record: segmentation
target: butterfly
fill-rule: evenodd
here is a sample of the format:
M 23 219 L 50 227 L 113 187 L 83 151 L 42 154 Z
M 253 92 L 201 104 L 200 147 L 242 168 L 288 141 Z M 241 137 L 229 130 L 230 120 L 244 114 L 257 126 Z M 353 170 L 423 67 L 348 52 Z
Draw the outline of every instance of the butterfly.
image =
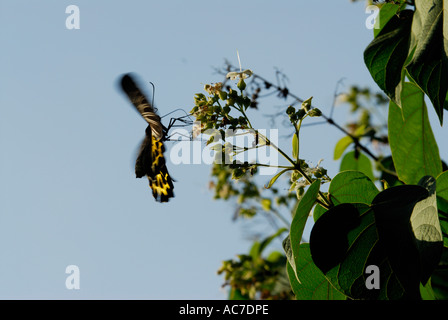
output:
M 131 74 L 124 74 L 121 79 L 121 88 L 128 97 L 130 101 L 148 124 L 145 133 L 145 137 L 140 147 L 135 166 L 135 170 L 136 178 L 141 178 L 147 176 L 155 200 L 159 202 L 168 202 L 170 198 L 174 197 L 173 189 L 174 189 L 173 181 L 168 172 L 164 156 L 165 148 L 163 142 L 167 140 L 167 128 L 161 123 L 161 119 L 156 110 L 136 84 Z

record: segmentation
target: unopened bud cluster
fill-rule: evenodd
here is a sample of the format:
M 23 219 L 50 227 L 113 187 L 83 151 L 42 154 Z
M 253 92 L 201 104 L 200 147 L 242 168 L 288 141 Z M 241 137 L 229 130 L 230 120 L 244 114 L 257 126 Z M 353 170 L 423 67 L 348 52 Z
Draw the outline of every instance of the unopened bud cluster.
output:
M 332 180 L 328 177 L 326 168 L 320 167 L 321 159 L 315 167 L 310 167 L 304 160 L 300 159 L 299 164 L 302 171 L 311 181 L 302 176 L 302 174 L 297 170 L 293 171 L 291 175 L 290 182 L 291 180 L 291 186 L 289 190 L 291 192 L 295 191 L 298 199 L 302 197 L 305 191 L 305 187 L 309 185 L 316 180 L 320 178 L 323 183 Z
M 289 117 L 291 123 L 296 123 L 301 120 L 307 115 L 311 117 L 318 117 L 322 115 L 322 112 L 317 108 L 315 108 L 311 107 L 311 102 L 313 97 L 308 98 L 310 99 L 305 100 L 302 104 L 300 109 L 298 110 L 292 106 L 290 106 L 286 109 L 286 113 Z
M 251 99 L 230 88 L 226 91 L 223 90 L 222 83 L 218 83 L 213 85 L 207 84 L 204 88 L 209 95 L 208 97 L 201 93 L 196 94 L 194 98 L 195 105 L 190 112 L 196 119 L 196 120 L 202 124 L 201 131 L 209 129 L 216 129 L 227 128 L 235 130 L 240 129 L 248 129 L 248 124 L 246 118 L 242 116 L 235 117 L 230 114 L 232 107 L 247 109 L 251 104 Z

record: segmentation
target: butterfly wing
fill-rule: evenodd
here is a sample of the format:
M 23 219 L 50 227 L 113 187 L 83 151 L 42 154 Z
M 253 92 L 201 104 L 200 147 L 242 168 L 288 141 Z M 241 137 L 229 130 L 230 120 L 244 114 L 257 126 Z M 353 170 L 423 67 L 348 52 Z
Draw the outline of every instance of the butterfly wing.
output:
M 148 174 L 149 183 L 153 193 L 155 199 L 160 202 L 167 202 L 170 198 L 174 197 L 173 191 L 174 187 L 173 182 L 168 172 L 164 156 L 163 156 L 165 149 L 163 142 L 152 137 L 152 174 Z
M 153 161 L 152 162 L 153 157 L 152 146 L 152 137 L 147 135 L 146 135 L 140 146 L 138 154 L 135 165 L 135 170 L 136 178 L 141 178 L 147 175 L 153 175 L 152 167 Z
M 161 140 L 163 137 L 163 126 L 161 123 L 160 118 L 155 112 L 154 108 L 143 93 L 137 86 L 135 82 L 130 74 L 127 74 L 122 77 L 121 84 L 123 90 L 126 94 L 131 102 L 149 125 L 151 126 L 152 134 L 157 140 Z
M 173 182 L 168 172 L 164 156 L 165 147 L 163 143 L 164 135 L 163 126 L 160 121 L 160 117 L 156 114 L 154 109 L 148 101 L 140 89 L 136 85 L 130 75 L 124 75 L 121 82 L 123 90 L 127 95 L 132 103 L 143 117 L 148 123 L 145 133 L 145 137 L 140 147 L 138 156 L 136 162 L 135 169 L 136 177 L 140 178 L 146 175 L 153 193 L 154 198 L 159 202 L 167 202 L 170 198 L 174 197 L 173 191 L 174 187 Z

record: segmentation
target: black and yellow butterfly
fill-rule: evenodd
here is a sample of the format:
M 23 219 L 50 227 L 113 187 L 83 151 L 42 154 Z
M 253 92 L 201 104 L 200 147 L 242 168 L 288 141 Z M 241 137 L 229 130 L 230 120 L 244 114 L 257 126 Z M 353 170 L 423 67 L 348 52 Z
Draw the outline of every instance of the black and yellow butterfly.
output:
M 159 202 L 168 202 L 170 198 L 174 197 L 173 189 L 174 189 L 173 181 L 168 172 L 164 156 L 165 147 L 163 142 L 167 139 L 167 128 L 161 123 L 161 119 L 154 108 L 142 92 L 138 87 L 130 74 L 125 74 L 121 80 L 121 87 L 132 103 L 148 124 L 145 137 L 140 147 L 138 156 L 136 161 L 135 170 L 136 177 L 140 178 L 146 175 L 149 180 L 149 184 L 152 190 L 154 198 Z

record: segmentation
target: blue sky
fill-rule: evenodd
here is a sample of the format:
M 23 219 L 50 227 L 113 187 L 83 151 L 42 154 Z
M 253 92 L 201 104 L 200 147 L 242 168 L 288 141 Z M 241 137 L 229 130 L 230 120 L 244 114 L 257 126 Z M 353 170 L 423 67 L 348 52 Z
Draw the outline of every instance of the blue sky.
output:
M 242 224 L 232 222 L 234 205 L 215 200 L 208 186 L 210 168 L 205 165 L 167 165 L 175 180 L 175 198 L 167 204 L 155 203 L 146 179 L 135 179 L 133 168 L 136 150 L 147 126 L 118 89 L 117 82 L 121 74 L 135 71 L 143 81 L 152 81 L 156 86 L 156 105 L 162 115 L 177 108 L 192 109 L 194 93 L 201 92 L 204 84 L 223 80 L 212 68 L 221 66 L 225 58 L 237 64 L 236 49 L 240 54 L 243 66 L 273 81 L 276 67 L 288 75 L 290 90 L 304 99 L 314 95 L 313 104 L 329 113 L 336 84 L 343 77 L 346 89 L 351 83 L 376 88 L 363 63 L 362 52 L 372 38 L 372 31 L 365 27 L 364 3 L 352 4 L 349 0 L 329 1 L 136 1 L 76 1 L 46 0 L 37 2 L 1 0 L 0 7 L 1 75 L 0 80 L 0 299 L 226 299 L 226 291 L 220 288 L 224 278 L 215 274 L 222 261 L 248 251 L 247 231 Z M 315 164 L 322 157 L 331 177 L 336 173 L 339 164 L 332 160 L 333 147 L 343 134 L 333 128 L 321 126 L 303 128 L 300 153 Z M 65 268 L 72 264 L 78 266 L 81 274 L 79 290 L 67 290 Z M 73 4 L 80 8 L 80 30 L 66 29 L 66 7 Z M 336 120 L 343 125 L 348 119 L 348 107 L 336 109 Z M 269 128 L 265 117 L 254 113 L 255 127 Z M 262 112 L 271 113 L 277 110 L 270 103 L 259 106 Z M 436 137 L 443 135 L 429 108 Z M 447 150 L 441 148 L 441 157 L 447 158 Z M 288 149 L 289 141 L 278 142 Z

